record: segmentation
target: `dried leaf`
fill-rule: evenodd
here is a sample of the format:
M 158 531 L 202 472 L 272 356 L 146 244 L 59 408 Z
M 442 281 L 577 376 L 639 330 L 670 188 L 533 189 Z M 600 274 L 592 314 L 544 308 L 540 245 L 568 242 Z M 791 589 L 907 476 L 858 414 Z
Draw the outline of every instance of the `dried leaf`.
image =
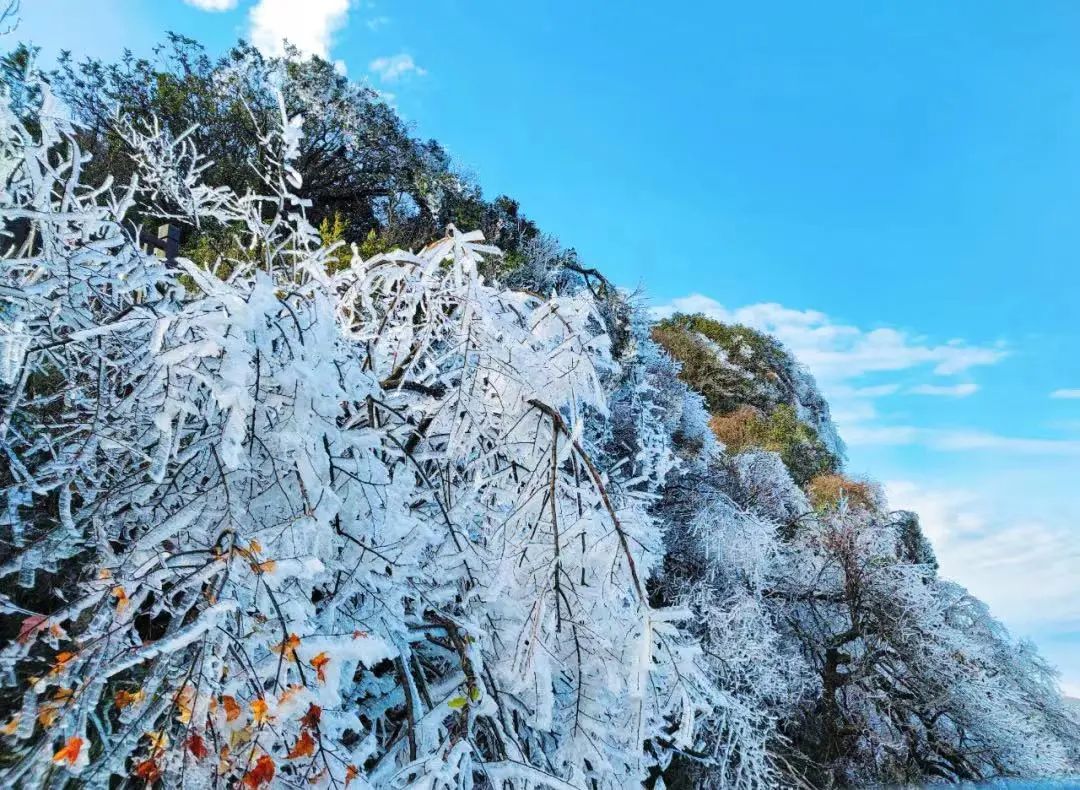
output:
M 288 702 L 291 698 L 304 689 L 304 687 L 300 684 L 290 684 L 281 694 L 278 698 L 278 705 L 281 706 Z
M 30 615 L 23 620 L 20 627 L 20 631 L 16 640 L 20 644 L 27 644 L 37 633 L 41 628 L 42 624 L 46 622 L 48 618 L 43 615 Z
M 189 724 L 192 715 L 195 699 L 195 688 L 187 683 L 176 696 L 174 699 L 178 710 L 176 717 L 177 721 L 183 724 Z
M 165 749 L 170 745 L 170 740 L 167 734 L 163 731 L 149 731 L 145 733 L 150 742 L 150 748 L 155 751 Z
M 118 586 L 113 588 L 111 595 L 116 599 L 117 603 L 116 612 L 121 612 L 129 605 L 129 599 L 123 586 Z
M 268 754 L 263 754 L 258 759 L 253 767 L 247 772 L 243 778 L 243 782 L 244 786 L 253 790 L 264 784 L 268 784 L 274 777 L 276 766 L 272 758 Z
M 290 760 L 313 756 L 315 752 L 315 741 L 307 730 L 304 730 L 286 757 Z
M 203 738 L 197 733 L 193 733 L 187 740 L 186 744 L 187 748 L 190 752 L 197 760 L 201 760 L 206 757 L 209 756 L 210 752 Z
M 296 651 L 301 643 L 299 636 L 294 633 L 289 635 L 287 639 L 271 648 L 272 652 L 278 653 L 283 656 L 286 661 L 296 661 Z
M 157 781 L 161 776 L 161 772 L 157 763 L 152 757 L 137 764 L 134 768 L 133 775 L 149 783 Z
M 316 729 L 320 724 L 322 710 L 320 706 L 312 703 L 300 722 L 302 728 L 307 729 Z
M 45 728 L 51 727 L 59 715 L 59 706 L 54 703 L 45 703 L 38 711 L 37 719 L 41 725 Z
M 52 760 L 55 764 L 59 765 L 67 762 L 69 766 L 74 766 L 78 760 L 80 752 L 84 742 L 82 738 L 75 736 L 67 739 L 63 747 L 54 754 Z
M 13 735 L 16 731 L 21 717 L 21 714 L 16 713 L 7 723 L 0 728 L 0 735 L 9 736 Z
M 321 652 L 313 657 L 310 662 L 312 666 L 316 671 L 317 677 L 319 681 L 325 683 L 326 679 L 325 675 L 324 668 L 331 660 L 326 652 Z
M 227 722 L 233 721 L 238 718 L 241 712 L 241 709 L 234 697 L 225 694 L 222 698 L 222 704 L 224 708 Z
M 253 719 L 256 724 L 264 724 L 270 719 L 267 702 L 261 697 L 254 700 L 251 704 L 251 708 Z
M 57 654 L 55 663 L 52 666 L 51 670 L 52 674 L 59 674 L 67 663 L 76 657 L 76 653 L 67 651 L 63 651 Z
M 145 692 L 141 689 L 134 692 L 123 690 L 117 691 L 114 700 L 116 707 L 121 709 L 140 702 L 145 699 Z

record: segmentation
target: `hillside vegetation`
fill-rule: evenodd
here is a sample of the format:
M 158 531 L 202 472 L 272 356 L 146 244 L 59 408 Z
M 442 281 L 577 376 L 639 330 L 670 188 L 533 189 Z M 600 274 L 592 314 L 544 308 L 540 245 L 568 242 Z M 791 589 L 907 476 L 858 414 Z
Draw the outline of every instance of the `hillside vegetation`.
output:
M 152 61 L 69 63 L 43 75 L 26 48 L 6 57 L 0 112 L 0 645 L 0 775 L 11 787 L 263 787 L 519 789 L 857 787 L 871 784 L 1066 774 L 1080 769 L 1080 722 L 1033 646 L 1014 640 L 980 601 L 940 575 L 916 514 L 891 511 L 877 485 L 845 474 L 844 449 L 812 377 L 770 336 L 692 315 L 654 322 L 601 274 L 526 218 L 511 198 L 486 199 L 434 141 L 419 141 L 371 89 L 350 83 L 320 59 L 269 60 L 244 44 L 213 60 L 193 42 L 174 36 Z M 145 250 L 145 236 L 167 222 L 181 233 L 175 258 Z

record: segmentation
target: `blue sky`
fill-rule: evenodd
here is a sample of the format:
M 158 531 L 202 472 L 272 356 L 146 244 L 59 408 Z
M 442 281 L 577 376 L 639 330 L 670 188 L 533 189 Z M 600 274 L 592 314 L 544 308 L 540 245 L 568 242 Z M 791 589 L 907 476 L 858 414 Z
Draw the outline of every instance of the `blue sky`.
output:
M 61 49 L 112 58 L 125 46 L 145 54 L 167 29 L 193 35 L 218 52 L 241 36 L 273 51 L 283 35 L 384 91 L 421 136 L 438 138 L 490 194 L 507 193 L 520 200 L 527 213 L 623 286 L 643 286 L 656 310 L 699 309 L 774 331 L 813 369 L 833 403 L 853 471 L 883 480 L 894 506 L 918 509 L 937 544 L 944 571 L 984 597 L 1017 633 L 1033 637 L 1063 672 L 1066 689 L 1080 696 L 1080 335 L 1075 319 L 1080 272 L 1080 5 L 1070 2 L 686 3 L 674 8 L 642 3 L 333 0 L 24 0 L 19 37 L 41 44 L 49 57 Z

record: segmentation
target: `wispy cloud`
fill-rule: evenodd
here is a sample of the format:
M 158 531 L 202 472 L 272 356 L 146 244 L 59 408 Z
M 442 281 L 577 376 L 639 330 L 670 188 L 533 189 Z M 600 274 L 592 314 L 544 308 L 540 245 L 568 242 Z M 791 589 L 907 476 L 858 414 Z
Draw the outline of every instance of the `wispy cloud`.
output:
M 979 388 L 977 384 L 970 382 L 951 385 L 942 385 L 926 384 L 915 386 L 905 391 L 910 394 L 933 396 L 961 398 L 969 396 L 975 393 Z
M 428 72 L 416 64 L 412 56 L 404 53 L 376 58 L 369 65 L 369 70 L 385 82 L 394 82 L 407 75 L 424 76 Z
M 334 34 L 346 24 L 351 0 L 260 0 L 250 11 L 251 39 L 253 44 L 266 54 L 279 57 L 285 53 L 285 39 L 303 54 L 328 58 Z
M 959 488 L 928 487 L 910 481 L 896 480 L 883 484 L 891 507 L 919 512 L 924 530 L 933 543 L 944 575 L 955 579 L 991 605 L 993 612 L 1015 627 L 1025 628 L 1053 622 L 1075 626 L 1080 622 L 1080 544 L 1067 525 L 1036 516 L 1018 518 L 999 515 L 994 505 L 986 500 L 986 493 Z
M 381 29 L 390 23 L 390 18 L 386 16 L 376 16 L 366 20 L 365 23 L 369 30 L 376 31 Z
M 185 3 L 205 11 L 218 12 L 231 10 L 237 6 L 238 0 L 184 0 Z
M 842 434 L 846 444 L 853 446 L 921 445 L 945 452 L 963 452 L 985 450 L 996 450 L 1016 455 L 1080 457 L 1080 440 L 1033 438 L 1001 435 L 986 431 L 936 429 L 902 425 L 878 426 L 862 421 L 846 425 Z
M 1050 397 L 1054 399 L 1080 399 L 1080 389 L 1057 389 L 1050 393 Z

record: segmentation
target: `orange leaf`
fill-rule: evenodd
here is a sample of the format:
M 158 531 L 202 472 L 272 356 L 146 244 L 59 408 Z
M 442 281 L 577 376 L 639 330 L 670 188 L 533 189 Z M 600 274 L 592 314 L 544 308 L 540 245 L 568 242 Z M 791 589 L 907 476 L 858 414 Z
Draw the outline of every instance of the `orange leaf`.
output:
M 254 721 L 258 724 L 263 724 L 269 719 L 268 706 L 264 698 L 260 697 L 255 700 L 251 703 L 251 709 Z
M 117 600 L 117 612 L 122 612 L 127 607 L 129 600 L 125 590 L 123 586 L 118 586 L 112 589 L 111 595 Z
M 226 715 L 226 721 L 230 722 L 236 719 L 241 714 L 241 709 L 234 697 L 225 694 L 221 699 Z
M 287 753 L 287 758 L 291 760 L 314 755 L 315 749 L 315 741 L 307 730 L 304 730 L 291 750 Z
M 256 573 L 269 573 L 274 571 L 276 567 L 276 561 L 272 560 L 267 560 L 262 562 L 256 563 L 252 562 L 251 564 L 252 570 Z
M 193 733 L 188 739 L 186 744 L 188 749 L 195 758 L 199 760 L 209 756 L 210 752 L 205 743 L 204 739 L 197 733 Z
M 163 731 L 149 731 L 144 734 L 149 738 L 151 749 L 155 751 L 166 749 L 170 745 L 170 740 L 167 734 Z
M 350 764 L 346 768 L 345 783 L 346 789 L 351 781 L 359 776 L 360 772 L 357 766 Z
M 316 670 L 318 681 L 325 683 L 326 679 L 324 671 L 324 667 L 330 661 L 330 657 L 325 652 L 321 652 L 312 658 L 310 662 L 312 666 Z
M 45 703 L 38 711 L 37 719 L 41 723 L 43 727 L 48 728 L 52 726 L 59 714 L 59 706 L 54 703 Z
M 133 771 L 134 775 L 144 780 L 149 783 L 153 783 L 160 778 L 161 774 L 160 770 L 155 760 L 151 758 L 144 761 L 136 765 Z
M 184 724 L 190 723 L 196 696 L 194 687 L 189 684 L 185 684 L 175 697 L 175 702 L 178 710 L 176 717 L 177 721 Z
M 218 771 L 219 775 L 223 775 L 228 772 L 230 765 L 230 748 L 228 744 L 223 744 L 220 749 L 218 756 Z
M 78 759 L 83 743 L 83 739 L 79 737 L 72 737 L 67 739 L 63 747 L 55 753 L 52 759 L 55 764 L 59 765 L 66 762 L 71 766 L 75 765 Z
M 2 727 L 0 727 L 0 734 L 7 736 L 11 736 L 16 732 L 21 715 L 17 713 Z
M 115 696 L 114 701 L 117 708 L 124 708 L 141 701 L 145 698 L 145 692 L 141 689 L 134 692 L 123 690 L 118 691 Z
M 257 554 L 262 552 L 262 547 L 258 540 L 252 540 L 249 544 L 248 548 L 250 552 Z
M 43 615 L 30 615 L 23 620 L 16 641 L 20 644 L 27 644 L 30 640 L 40 629 L 43 623 L 47 621 L 47 617 Z
M 73 652 L 64 651 L 57 654 L 56 661 L 52 667 L 52 674 L 58 674 L 63 669 L 64 665 L 71 661 L 77 654 Z
M 278 702 L 279 706 L 283 705 L 291 698 L 304 689 L 304 687 L 300 684 L 290 684 L 280 695 L 278 698 Z
M 296 650 L 299 646 L 301 642 L 299 636 L 294 633 L 289 635 L 287 639 L 271 648 L 272 652 L 281 654 L 285 660 L 292 661 L 296 661 Z
M 263 784 L 268 783 L 272 780 L 275 773 L 276 766 L 272 758 L 268 754 L 264 754 L 258 758 L 252 769 L 247 772 L 243 778 L 243 785 L 254 790 Z
M 316 729 L 320 723 L 321 717 L 321 707 L 312 703 L 306 713 L 301 719 L 300 723 L 302 728 L 307 729 Z

